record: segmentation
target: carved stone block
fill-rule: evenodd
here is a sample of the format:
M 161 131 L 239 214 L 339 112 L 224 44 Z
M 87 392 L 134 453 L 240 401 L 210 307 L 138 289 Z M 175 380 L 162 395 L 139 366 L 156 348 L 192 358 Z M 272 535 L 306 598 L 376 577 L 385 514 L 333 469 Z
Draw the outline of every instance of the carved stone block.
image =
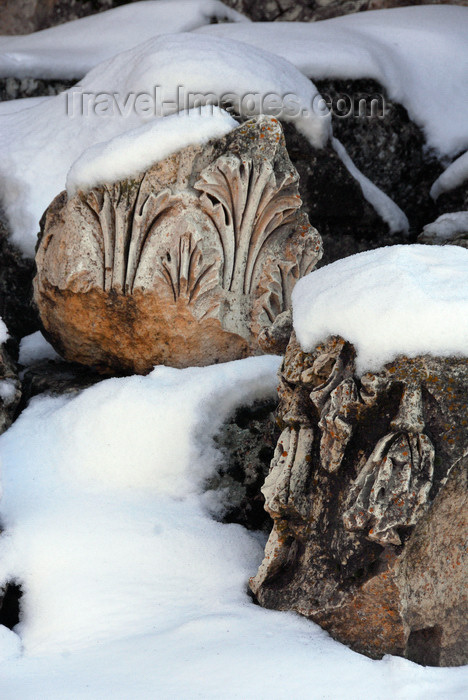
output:
M 280 374 L 280 418 L 283 428 L 264 488 L 265 508 L 275 521 L 262 564 L 250 587 L 263 606 L 296 611 L 323 625 L 335 638 L 374 658 L 387 653 L 403 655 L 418 662 L 437 665 L 467 664 L 467 579 L 468 495 L 466 490 L 468 459 L 468 358 L 400 357 L 377 372 L 356 376 L 354 346 L 340 337 L 330 338 L 311 353 L 304 353 L 292 335 Z
M 48 339 L 66 359 L 97 367 L 102 372 L 146 372 L 159 363 L 180 367 L 202 365 L 236 359 L 260 352 L 257 335 L 290 307 L 290 295 L 295 282 L 314 267 L 322 253 L 321 238 L 301 210 L 297 173 L 289 159 L 278 120 L 263 116 L 239 126 L 223 138 L 210 141 L 206 146 L 190 146 L 159 162 L 138 177 L 80 192 L 69 198 L 65 192 L 56 197 L 42 219 L 42 234 L 36 254 L 37 272 L 34 282 L 35 298 Z

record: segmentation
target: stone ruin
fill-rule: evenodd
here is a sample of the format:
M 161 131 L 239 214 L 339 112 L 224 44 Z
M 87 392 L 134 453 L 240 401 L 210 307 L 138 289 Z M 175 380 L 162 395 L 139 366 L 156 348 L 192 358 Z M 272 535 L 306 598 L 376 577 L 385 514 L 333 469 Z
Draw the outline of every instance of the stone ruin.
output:
M 135 178 L 93 188 L 70 197 L 64 191 L 51 203 L 42 220 L 42 234 L 36 254 L 37 272 L 34 282 L 35 299 L 48 338 L 64 358 L 91 366 L 103 372 L 145 373 L 158 363 L 177 367 L 196 366 L 237 359 L 261 352 L 257 338 L 281 313 L 290 308 L 291 291 L 296 281 L 313 269 L 322 252 L 320 237 L 301 210 L 297 173 L 288 156 L 280 124 L 275 118 L 261 117 L 244 123 L 225 136 L 204 146 L 190 146 L 172 155 Z
M 258 574 L 250 580 L 251 589 L 262 606 L 295 611 L 320 624 L 338 640 L 376 659 L 385 654 L 397 654 L 427 665 L 456 665 L 468 662 L 467 588 L 468 560 L 466 545 L 468 533 L 468 405 L 467 400 L 468 358 L 399 357 L 379 371 L 358 377 L 355 371 L 355 348 L 341 337 L 331 337 L 312 352 L 303 353 L 293 333 L 280 372 L 279 422 L 283 428 L 263 491 L 266 509 L 273 519 L 273 527 Z
M 278 120 L 263 116 L 243 124 L 223 138 L 181 150 L 136 177 L 56 197 L 44 215 L 36 259 L 35 297 L 47 336 L 64 357 L 107 373 L 145 373 L 158 363 L 181 367 L 228 361 L 264 351 L 286 352 L 280 375 L 278 421 L 282 430 L 264 487 L 265 507 L 274 524 L 259 571 L 249 582 L 257 602 L 269 608 L 296 611 L 321 625 L 340 641 L 375 659 L 390 652 L 431 666 L 467 663 L 468 628 L 466 624 L 468 412 L 466 397 L 468 362 L 466 358 L 400 357 L 373 374 L 356 375 L 354 347 L 340 336 L 327 339 L 310 353 L 303 352 L 291 332 L 291 292 L 297 280 L 312 270 L 322 255 L 321 239 L 301 209 L 297 173 L 288 156 Z

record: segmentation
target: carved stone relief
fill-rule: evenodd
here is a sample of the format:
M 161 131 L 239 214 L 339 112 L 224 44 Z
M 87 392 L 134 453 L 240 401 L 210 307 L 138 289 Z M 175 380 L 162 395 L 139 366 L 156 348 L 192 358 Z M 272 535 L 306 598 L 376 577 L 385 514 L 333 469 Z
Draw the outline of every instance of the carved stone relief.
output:
M 401 357 L 378 372 L 355 376 L 353 346 L 340 337 L 330 338 L 311 353 L 304 353 L 292 334 L 280 374 L 280 399 L 279 416 L 283 429 L 263 489 L 265 508 L 275 521 L 262 564 L 250 587 L 263 606 L 298 611 L 322 625 L 341 641 L 375 658 L 389 652 L 420 660 L 424 656 L 413 648 L 417 630 L 432 627 L 436 618 L 440 633 L 436 642 L 431 637 L 434 664 L 467 663 L 464 620 L 468 607 L 462 573 L 449 571 L 436 562 L 438 554 L 425 540 L 424 547 L 431 551 L 431 560 L 422 561 L 415 528 L 440 527 L 439 538 L 449 557 L 459 552 L 458 565 L 468 574 L 468 559 L 464 543 L 468 534 L 466 512 L 460 529 L 453 532 L 449 522 L 440 522 L 433 507 L 436 494 L 442 493 L 453 466 L 468 453 L 468 407 L 466 399 L 468 364 L 467 358 Z M 419 590 L 418 609 L 432 611 L 426 620 L 421 612 L 415 629 L 412 588 Z M 423 587 L 420 581 L 429 565 L 433 574 L 432 587 Z M 451 610 L 455 600 L 461 615 L 457 624 Z M 406 563 L 411 552 L 411 567 Z
M 102 371 L 148 371 L 154 364 L 165 363 L 180 367 L 229 360 L 260 352 L 257 336 L 289 308 L 294 282 L 313 268 L 322 255 L 321 238 L 301 211 L 297 174 L 288 157 L 280 124 L 275 118 L 261 117 L 243 124 L 223 138 L 201 146 L 191 146 L 162 161 L 137 178 L 100 186 L 69 198 L 64 192 L 53 201 L 42 220 L 42 234 L 36 257 L 35 299 L 46 331 L 58 350 L 68 359 L 98 367 Z

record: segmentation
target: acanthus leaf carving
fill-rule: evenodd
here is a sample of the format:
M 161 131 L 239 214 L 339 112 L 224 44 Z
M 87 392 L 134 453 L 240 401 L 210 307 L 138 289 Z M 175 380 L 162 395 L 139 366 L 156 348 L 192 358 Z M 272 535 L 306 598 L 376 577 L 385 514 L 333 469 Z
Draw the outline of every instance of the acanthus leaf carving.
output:
M 199 299 L 214 289 L 218 282 L 218 275 L 215 260 L 209 263 L 205 262 L 198 242 L 194 241 L 191 233 L 187 232 L 180 237 L 175 248 L 167 252 L 161 259 L 161 266 L 158 273 L 166 282 L 172 293 L 175 302 L 182 297 L 189 303 Z M 209 314 L 212 309 L 209 306 L 201 317 L 202 318 Z
M 273 515 L 281 513 L 286 508 L 289 512 L 299 514 L 301 518 L 306 518 L 309 510 L 309 502 L 306 496 L 306 483 L 309 476 L 309 464 L 314 438 L 314 430 L 310 427 L 301 426 L 297 428 L 287 427 L 281 434 L 272 460 L 269 474 L 266 479 L 262 491 L 265 497 L 265 508 Z
M 287 173 L 278 181 L 272 165 L 269 161 L 259 163 L 251 160 L 243 160 L 232 154 L 219 157 L 214 163 L 203 170 L 194 187 L 201 192 L 200 203 L 206 214 L 212 219 L 219 237 L 223 252 L 223 288 L 238 294 L 247 294 L 251 292 L 255 268 L 262 250 L 271 235 L 289 222 L 295 211 L 300 207 L 301 201 L 297 191 L 297 173 Z
M 126 294 L 132 294 L 138 267 L 145 244 L 162 214 L 166 213 L 178 200 L 167 187 L 156 194 L 144 189 L 145 177 L 139 183 L 134 205 L 130 204 L 135 195 L 128 183 L 120 182 L 94 189 L 85 195 L 81 194 L 82 201 L 93 213 L 101 229 L 103 254 L 103 280 L 102 284 L 104 291 L 114 290 Z

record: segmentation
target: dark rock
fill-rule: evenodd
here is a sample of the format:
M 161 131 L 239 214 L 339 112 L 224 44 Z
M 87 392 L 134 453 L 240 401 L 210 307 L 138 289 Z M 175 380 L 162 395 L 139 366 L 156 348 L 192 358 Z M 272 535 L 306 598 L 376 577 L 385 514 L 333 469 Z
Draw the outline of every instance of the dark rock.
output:
M 319 265 L 327 264 L 335 260 L 365 250 L 407 241 L 405 234 L 390 234 L 388 226 L 364 197 L 359 183 L 348 171 L 330 143 L 322 149 L 314 149 L 305 137 L 300 134 L 292 124 L 284 123 L 283 128 L 289 155 L 300 176 L 299 190 L 303 203 L 303 207 L 311 222 L 320 232 L 324 245 L 324 256 Z
M 207 487 L 218 493 L 216 501 L 221 497 L 223 507 L 221 516 L 222 522 L 238 523 L 251 530 L 269 530 L 270 520 L 264 509 L 264 499 L 260 489 L 268 473 L 276 442 L 280 432 L 275 419 L 274 414 L 278 401 L 258 402 L 251 407 L 243 407 L 237 410 L 233 418 L 223 426 L 215 440 L 223 455 L 216 477 L 212 478 Z
M 407 215 L 413 240 L 422 227 L 437 216 L 437 208 L 429 194 L 431 187 L 444 168 L 434 153 L 426 148 L 424 135 L 420 128 L 412 122 L 403 106 L 389 100 L 384 88 L 373 80 L 322 80 L 314 82 L 322 96 L 332 107 L 333 134 L 343 143 L 356 166 L 375 184 L 387 194 Z M 359 101 L 364 99 L 367 110 L 359 110 Z M 338 108 L 340 98 L 344 100 L 341 112 Z
M 34 261 L 23 258 L 20 251 L 8 241 L 6 226 L 2 222 L 2 217 L 0 212 L 0 316 L 6 324 L 11 335 L 18 340 L 22 337 L 34 332 L 39 329 L 39 322 L 37 313 L 32 304 L 32 281 L 35 270 Z
M 443 193 L 437 198 L 436 203 L 439 214 L 460 211 L 468 211 L 468 180 L 467 180 L 457 187 L 449 191 Z
M 25 407 L 32 397 L 41 394 L 59 395 L 76 393 L 102 380 L 102 376 L 81 365 L 58 360 L 42 360 L 26 368 L 22 373 L 23 394 L 21 408 Z
M 77 81 L 51 80 L 41 80 L 33 78 L 27 78 L 19 79 L 11 77 L 5 78 L 0 78 L 0 101 L 6 101 L 33 97 L 52 96 L 59 94 L 73 85 Z
M 123 4 L 127 4 L 129 0 L 0 0 L 0 34 L 25 34 L 37 31 L 52 26 L 110 9 Z
M 443 665 L 466 663 L 466 580 L 468 559 L 463 543 L 467 538 L 466 477 L 468 444 L 466 388 L 468 380 L 468 359 L 423 356 L 410 359 L 401 356 L 378 372 L 355 376 L 353 345 L 340 338 L 331 338 L 310 353 L 304 353 L 293 336 L 287 350 L 281 372 L 279 415 L 283 428 L 263 491 L 274 526 L 265 550 L 265 558 L 250 586 L 261 605 L 282 610 L 293 610 L 320 624 L 339 640 L 375 659 L 389 653 Z
M 16 416 L 17 410 L 22 396 L 21 385 L 16 369 L 16 365 L 12 360 L 5 344 L 0 345 L 0 434 L 7 430 Z
M 255 21 L 317 21 L 362 11 L 425 4 L 440 4 L 440 0 L 310 0 L 264 0 L 260 2 L 256 0 L 222 0 L 226 4 Z M 464 5 L 466 0 L 450 3 Z

